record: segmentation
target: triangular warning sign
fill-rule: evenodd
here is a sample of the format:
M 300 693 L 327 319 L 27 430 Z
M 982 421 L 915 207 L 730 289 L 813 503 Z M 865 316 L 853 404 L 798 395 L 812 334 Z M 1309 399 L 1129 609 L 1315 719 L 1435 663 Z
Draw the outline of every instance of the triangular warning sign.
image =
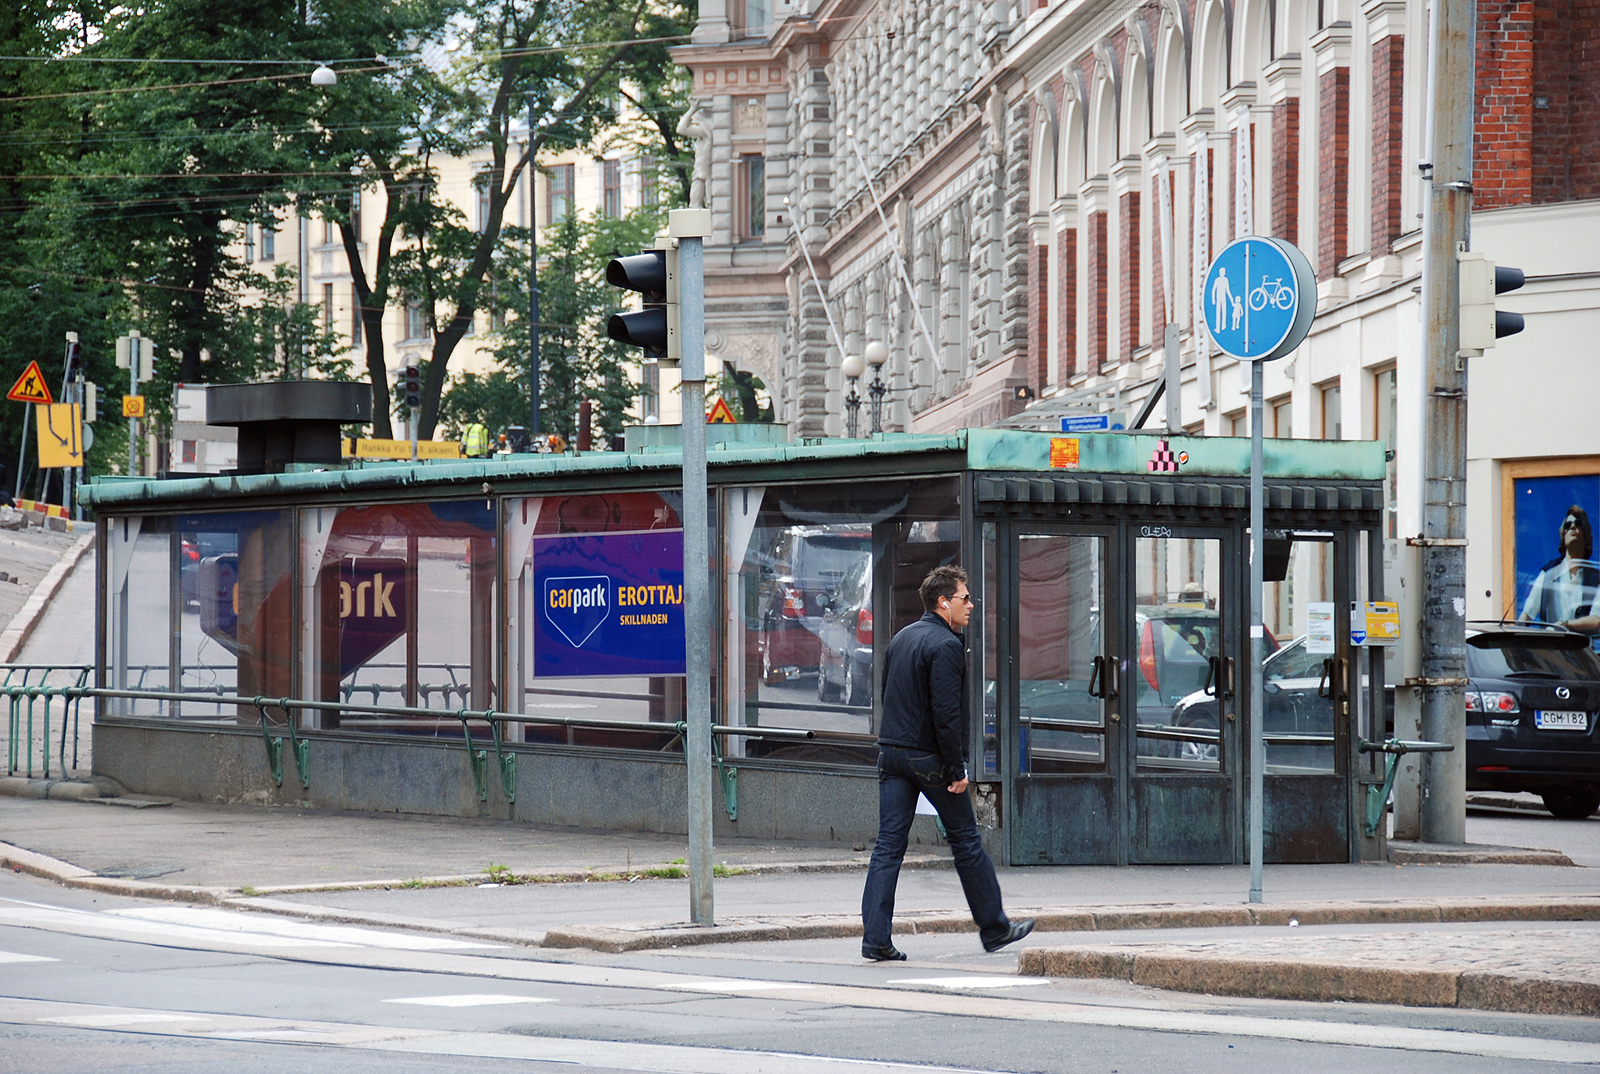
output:
M 707 424 L 735 424 L 737 420 L 725 400 L 718 398 L 707 417 Z
M 8 393 L 6 398 L 11 401 L 48 405 L 54 402 L 44 377 L 36 361 L 32 361 Z

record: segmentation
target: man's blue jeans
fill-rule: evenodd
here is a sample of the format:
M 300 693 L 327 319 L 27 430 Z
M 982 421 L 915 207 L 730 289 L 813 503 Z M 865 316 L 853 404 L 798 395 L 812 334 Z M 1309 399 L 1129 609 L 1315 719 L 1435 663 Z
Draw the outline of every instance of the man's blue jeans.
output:
M 862 896 L 863 945 L 875 947 L 890 945 L 896 887 L 915 812 L 918 792 L 926 796 L 939 814 L 967 901 L 983 942 L 988 943 L 1003 938 L 1009 927 L 995 870 L 982 845 L 969 795 L 949 793 L 942 762 L 938 755 L 892 746 L 880 746 L 878 767 L 880 783 L 880 825 Z

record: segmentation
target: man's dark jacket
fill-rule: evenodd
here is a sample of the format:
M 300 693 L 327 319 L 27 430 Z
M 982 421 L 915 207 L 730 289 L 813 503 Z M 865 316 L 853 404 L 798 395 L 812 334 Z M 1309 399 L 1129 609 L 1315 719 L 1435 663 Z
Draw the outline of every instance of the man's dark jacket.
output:
M 883 692 L 883 720 L 878 743 L 938 754 L 944 762 L 946 774 L 952 782 L 965 777 L 968 745 L 965 680 L 966 659 L 964 639 L 939 616 L 930 612 L 900 631 L 892 640 L 887 650 Z

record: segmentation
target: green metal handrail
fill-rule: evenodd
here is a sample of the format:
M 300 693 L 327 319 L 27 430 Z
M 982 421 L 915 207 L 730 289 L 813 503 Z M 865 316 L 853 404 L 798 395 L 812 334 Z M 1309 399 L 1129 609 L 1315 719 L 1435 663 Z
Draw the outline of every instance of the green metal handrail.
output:
M 415 718 L 454 719 L 461 723 L 469 765 L 480 802 L 488 800 L 487 751 L 477 749 L 470 729 L 473 722 L 488 724 L 497 757 L 502 792 L 510 804 L 515 802 L 516 756 L 505 747 L 504 729 L 507 724 L 523 724 L 639 731 L 684 735 L 688 725 L 684 722 L 610 721 L 596 718 L 554 716 L 469 709 L 441 710 L 415 706 L 392 706 L 359 704 L 201 692 L 98 688 L 78 685 L 68 687 L 0 686 L 0 695 L 10 697 L 14 708 L 25 697 L 63 698 L 73 703 L 84 697 L 245 706 L 257 708 L 270 771 L 275 784 L 282 787 L 282 752 L 287 737 L 303 789 L 310 787 L 310 741 L 297 732 L 293 711 L 321 711 Z M 819 733 L 809 729 L 712 725 L 713 736 L 805 740 L 817 738 Z M 279 708 L 285 715 L 285 735 L 275 735 L 266 709 Z M 729 801 L 730 813 L 738 808 L 734 800 Z M 721 768 L 721 750 L 716 759 Z
M 1388 755 L 1384 780 L 1381 788 L 1372 784 L 1367 785 L 1365 833 L 1369 838 L 1375 836 L 1383 820 L 1386 807 L 1396 776 L 1400 758 L 1408 753 L 1425 753 L 1452 752 L 1455 748 L 1453 744 L 1430 741 L 1391 739 L 1381 742 L 1359 741 L 1358 748 L 1361 753 L 1380 753 Z
M 78 766 L 79 696 L 64 696 L 55 691 L 84 687 L 93 670 L 87 665 L 9 664 L 0 666 L 0 689 L 8 698 L 7 743 L 7 775 L 15 775 L 21 768 L 29 779 L 34 775 L 32 747 L 36 707 L 42 708 L 41 766 L 43 778 L 51 778 L 51 718 L 53 701 L 62 696 L 61 739 L 58 752 L 59 769 L 63 775 L 69 770 L 66 754 L 66 743 L 70 732 L 73 742 L 71 769 Z M 50 685 L 51 678 L 63 673 L 71 679 L 71 684 Z M 23 710 L 26 702 L 25 736 Z

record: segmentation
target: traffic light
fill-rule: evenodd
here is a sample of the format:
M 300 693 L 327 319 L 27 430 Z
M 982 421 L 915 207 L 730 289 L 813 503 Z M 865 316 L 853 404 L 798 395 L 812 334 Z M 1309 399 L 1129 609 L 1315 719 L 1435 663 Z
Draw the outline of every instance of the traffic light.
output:
M 610 260 L 606 272 L 607 282 L 613 286 L 642 293 L 643 305 L 639 311 L 614 314 L 607 322 L 607 335 L 614 340 L 643 348 L 646 360 L 676 362 L 678 355 L 678 338 L 676 268 L 676 250 L 656 249 Z
M 1524 329 L 1525 321 L 1523 314 L 1496 310 L 1496 295 L 1522 288 L 1526 279 L 1521 269 L 1497 266 L 1480 253 L 1462 252 L 1457 254 L 1460 267 L 1460 345 L 1462 349 L 1480 351 L 1493 347 L 1498 338 L 1518 333 Z
M 421 382 L 420 367 L 414 364 L 405 367 L 402 380 L 402 385 L 405 407 L 411 411 L 420 408 L 422 387 Z
M 80 378 L 82 369 L 82 349 L 81 344 L 76 337 L 76 333 L 70 333 L 66 349 L 65 380 L 68 384 L 74 382 Z

